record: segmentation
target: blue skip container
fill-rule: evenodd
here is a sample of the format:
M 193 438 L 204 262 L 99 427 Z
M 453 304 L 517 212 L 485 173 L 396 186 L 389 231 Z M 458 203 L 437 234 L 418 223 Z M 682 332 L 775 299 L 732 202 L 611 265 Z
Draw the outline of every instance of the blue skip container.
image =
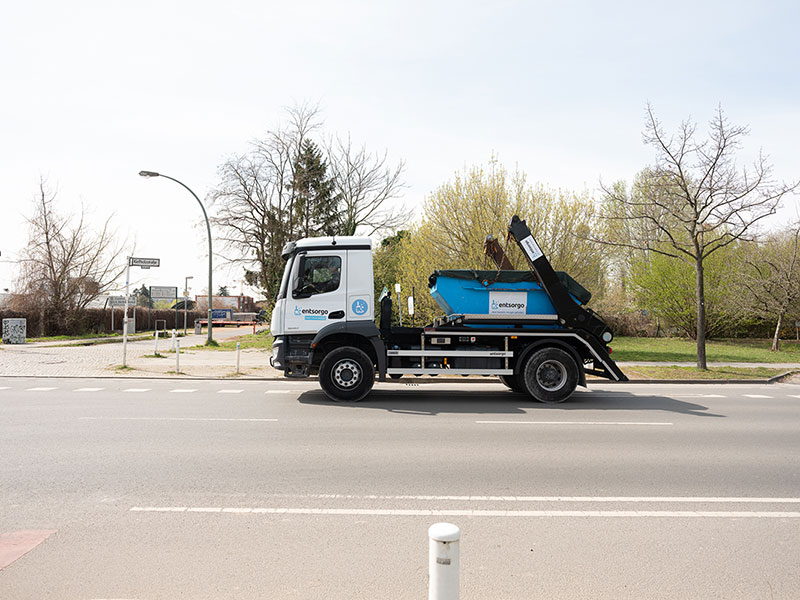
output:
M 491 318 L 501 320 L 505 317 L 524 319 L 555 319 L 556 312 L 546 293 L 530 271 L 443 270 L 437 270 L 429 278 L 430 293 L 447 315 L 460 315 Z M 556 272 L 560 280 L 577 304 L 585 304 L 590 300 L 591 294 L 567 274 L 563 272 Z

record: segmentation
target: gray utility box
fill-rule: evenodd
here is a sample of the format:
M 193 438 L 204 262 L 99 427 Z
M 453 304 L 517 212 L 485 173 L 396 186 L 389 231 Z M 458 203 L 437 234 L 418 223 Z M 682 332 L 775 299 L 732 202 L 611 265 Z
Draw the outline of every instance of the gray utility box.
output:
M 2 339 L 4 344 L 26 344 L 26 318 L 9 318 L 2 320 Z

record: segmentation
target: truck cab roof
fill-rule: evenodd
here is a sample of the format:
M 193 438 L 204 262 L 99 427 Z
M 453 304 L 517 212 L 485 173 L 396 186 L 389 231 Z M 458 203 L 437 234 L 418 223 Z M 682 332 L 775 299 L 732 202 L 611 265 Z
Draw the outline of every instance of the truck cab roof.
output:
M 318 237 L 304 238 L 299 240 L 286 243 L 282 251 L 281 255 L 283 259 L 287 259 L 300 251 L 314 250 L 341 249 L 362 249 L 371 250 L 372 244 L 371 239 L 367 237 L 347 236 L 328 236 L 324 237 Z

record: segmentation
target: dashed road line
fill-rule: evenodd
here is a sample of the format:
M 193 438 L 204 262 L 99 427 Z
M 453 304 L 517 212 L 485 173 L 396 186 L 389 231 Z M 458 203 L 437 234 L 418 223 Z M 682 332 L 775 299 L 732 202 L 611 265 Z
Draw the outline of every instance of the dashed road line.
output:
M 96 387 L 88 387 L 84 388 L 79 388 L 72 391 L 79 392 L 96 392 L 102 390 L 106 388 Z
M 479 420 L 474 423 L 481 424 L 501 424 L 524 425 L 564 425 L 595 426 L 672 426 L 673 422 L 628 422 L 594 421 L 530 421 L 508 420 Z
M 131 393 L 140 393 L 147 392 L 151 390 L 150 388 L 127 388 L 129 389 L 125 389 L 121 390 L 124 392 Z
M 168 392 L 172 393 L 192 393 L 197 391 L 197 389 L 189 388 L 176 388 L 178 389 L 173 389 Z
M 55 387 L 33 387 L 31 388 L 27 388 L 26 391 L 37 392 L 52 391 L 58 389 Z
M 7 386 L 0 386 L 0 390 L 4 390 L 11 389 L 11 387 Z
M 239 389 L 222 389 L 217 391 L 217 393 L 222 394 L 236 394 L 241 393 L 245 390 Z
M 774 396 L 755 394 L 744 394 L 743 396 L 748 398 L 761 399 L 770 399 Z
M 279 419 L 267 418 L 210 418 L 188 417 L 79 417 L 79 420 L 117 421 L 189 421 L 212 422 L 277 422 Z

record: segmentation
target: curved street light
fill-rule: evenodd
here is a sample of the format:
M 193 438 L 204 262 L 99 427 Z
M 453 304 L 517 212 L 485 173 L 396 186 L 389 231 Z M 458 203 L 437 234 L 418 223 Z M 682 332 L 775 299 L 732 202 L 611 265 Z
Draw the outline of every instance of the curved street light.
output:
M 208 217 L 204 206 L 196 194 L 190 188 L 180 181 L 176 179 L 166 175 L 151 171 L 140 171 L 139 175 L 146 178 L 157 177 L 163 177 L 177 183 L 190 192 L 197 201 L 200 206 L 204 216 L 207 228 L 209 265 L 208 270 L 208 334 L 207 345 L 211 345 L 213 341 L 212 334 L 212 274 L 213 269 L 212 258 L 212 242 L 210 225 Z

